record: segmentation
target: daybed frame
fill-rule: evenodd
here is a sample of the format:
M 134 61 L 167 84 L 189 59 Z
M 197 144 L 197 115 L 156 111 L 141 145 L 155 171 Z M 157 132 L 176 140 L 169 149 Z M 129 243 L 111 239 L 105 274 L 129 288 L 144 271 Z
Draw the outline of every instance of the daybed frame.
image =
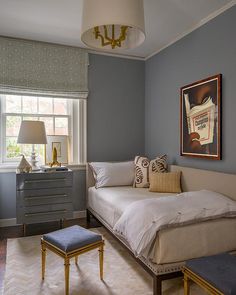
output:
M 172 165 L 170 167 L 170 171 L 182 170 L 182 177 L 181 179 L 183 191 L 194 191 L 204 189 L 215 191 L 227 195 L 236 201 L 236 175 L 232 174 L 227 174 L 205 170 L 191 168 Z M 127 248 L 130 253 L 134 258 L 153 278 L 153 295 L 162 295 L 162 281 L 177 277 L 182 276 L 181 269 L 185 262 L 182 262 L 170 264 L 164 264 L 160 265 L 152 263 L 148 261 L 143 258 L 136 258 L 126 243 L 115 235 L 111 227 L 91 208 L 87 207 L 87 222 L 90 223 L 90 217 L 92 216 L 104 225 L 107 230 L 125 247 Z M 87 167 L 86 179 L 87 189 L 87 193 L 89 187 L 94 186 L 95 182 L 92 172 L 88 164 Z

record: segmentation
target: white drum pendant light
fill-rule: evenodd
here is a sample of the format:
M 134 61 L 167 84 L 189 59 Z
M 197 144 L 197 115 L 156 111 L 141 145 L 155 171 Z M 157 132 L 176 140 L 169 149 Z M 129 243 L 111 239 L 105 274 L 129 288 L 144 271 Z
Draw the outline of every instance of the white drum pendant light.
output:
M 121 49 L 130 49 L 138 46 L 145 41 L 144 11 L 143 4 L 143 0 L 84 0 L 83 7 L 82 32 L 81 37 L 83 43 L 90 47 L 98 49 L 114 49 L 112 50 Z

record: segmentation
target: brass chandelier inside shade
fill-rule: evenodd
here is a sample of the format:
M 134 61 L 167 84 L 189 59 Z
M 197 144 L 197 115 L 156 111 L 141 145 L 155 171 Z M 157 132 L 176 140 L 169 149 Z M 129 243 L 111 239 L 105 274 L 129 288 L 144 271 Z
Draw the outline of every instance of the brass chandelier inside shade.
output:
M 90 47 L 97 49 L 130 49 L 139 46 L 145 39 L 144 11 L 143 4 L 143 0 L 84 0 L 83 8 L 82 31 L 81 38 L 83 43 Z

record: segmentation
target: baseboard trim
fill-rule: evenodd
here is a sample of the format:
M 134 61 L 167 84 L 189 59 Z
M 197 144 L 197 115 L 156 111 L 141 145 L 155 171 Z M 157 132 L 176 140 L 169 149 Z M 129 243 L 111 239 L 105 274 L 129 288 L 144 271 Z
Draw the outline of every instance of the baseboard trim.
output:
M 16 218 L 13 218 L 9 219 L 0 219 L 0 227 L 15 226 L 16 224 Z
M 86 210 L 82 210 L 84 211 L 74 211 L 73 216 L 75 218 L 85 218 L 86 216 Z
M 0 219 L 0 227 L 14 226 L 17 225 L 16 220 L 16 218 L 11 218 L 9 219 Z M 82 210 L 84 211 L 74 211 L 73 214 L 73 218 L 85 218 L 86 216 L 86 210 Z

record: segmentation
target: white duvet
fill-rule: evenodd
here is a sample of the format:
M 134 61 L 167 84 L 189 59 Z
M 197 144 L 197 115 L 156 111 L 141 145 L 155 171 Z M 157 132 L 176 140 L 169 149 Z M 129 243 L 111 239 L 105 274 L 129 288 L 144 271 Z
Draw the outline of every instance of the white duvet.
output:
M 225 217 L 236 217 L 236 202 L 227 197 L 215 192 L 204 190 L 200 191 L 182 193 L 176 196 L 166 196 L 155 199 L 151 198 L 134 202 L 128 206 L 115 225 L 113 229 L 115 232 L 128 242 L 136 256 L 145 255 L 143 252 L 148 253 L 155 238 L 158 231 L 165 228 L 191 224 L 207 220 Z

